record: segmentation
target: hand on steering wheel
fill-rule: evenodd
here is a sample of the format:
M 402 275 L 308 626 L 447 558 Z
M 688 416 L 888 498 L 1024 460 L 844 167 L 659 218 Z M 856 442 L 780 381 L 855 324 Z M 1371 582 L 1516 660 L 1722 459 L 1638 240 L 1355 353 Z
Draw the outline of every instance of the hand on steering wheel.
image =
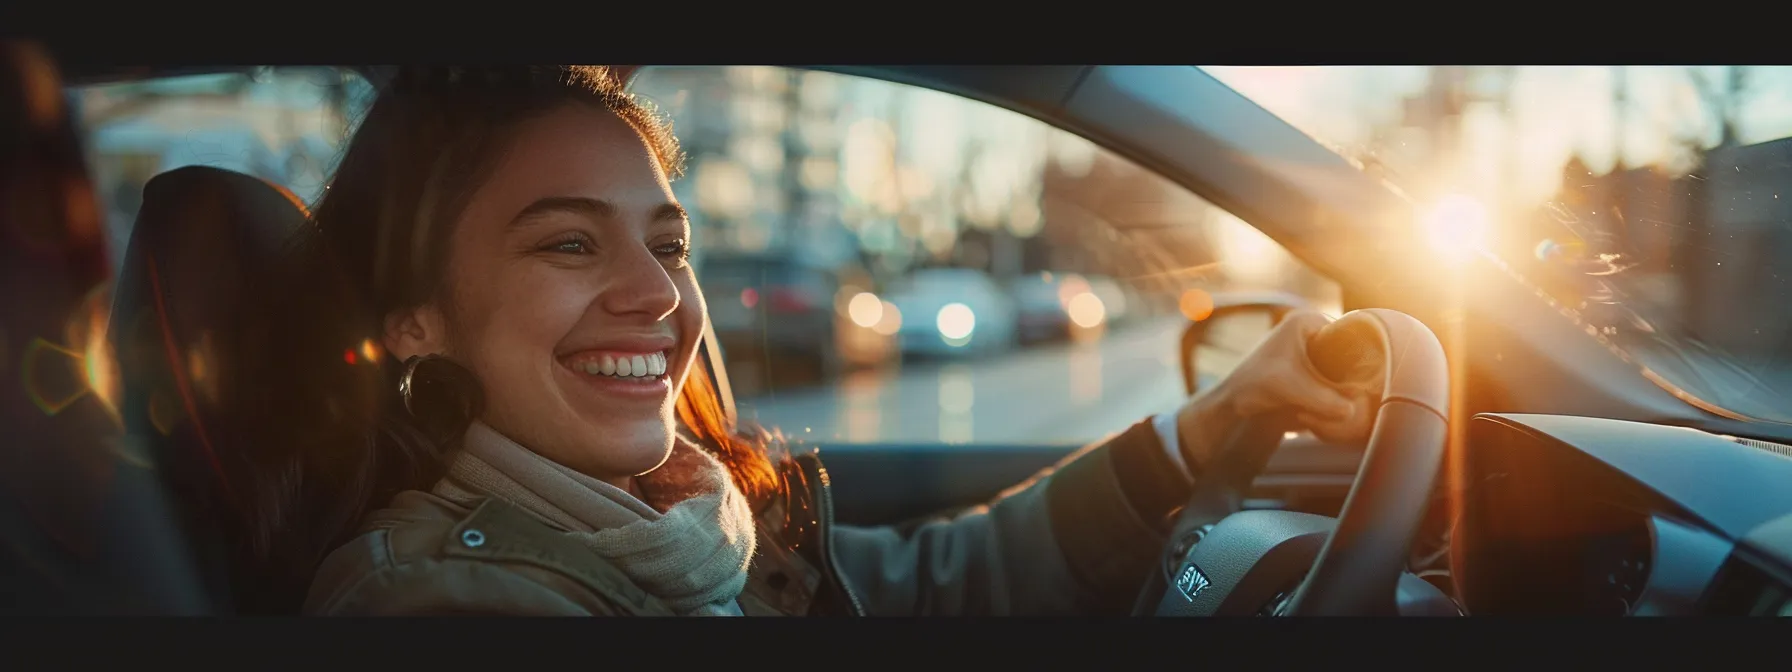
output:
M 1290 315 L 1221 385 L 1189 402 L 1178 417 L 1178 436 L 1196 479 L 1189 500 L 1174 521 L 1162 568 L 1154 568 L 1136 602 L 1134 613 L 1170 616 L 1264 613 L 1299 615 L 1397 613 L 1397 595 L 1424 581 L 1405 573 L 1407 551 L 1434 489 L 1448 436 L 1449 370 L 1440 342 L 1422 322 L 1395 310 L 1358 310 L 1335 321 L 1310 313 Z M 1243 499 L 1287 430 L 1304 425 L 1324 438 L 1355 442 L 1368 438 L 1358 475 L 1336 519 L 1289 511 L 1240 511 Z
M 1286 430 L 1302 428 L 1312 431 L 1319 438 L 1332 443 L 1360 444 L 1366 441 L 1373 426 L 1380 378 L 1365 375 L 1344 383 L 1332 382 L 1315 369 L 1309 356 L 1308 343 L 1333 320 L 1317 312 L 1301 309 L 1290 313 L 1234 370 L 1215 387 L 1194 397 L 1178 411 L 1177 424 L 1180 447 L 1192 471 L 1198 474 L 1224 440 L 1224 432 L 1244 418 L 1261 417 L 1272 413 L 1281 414 L 1293 423 Z

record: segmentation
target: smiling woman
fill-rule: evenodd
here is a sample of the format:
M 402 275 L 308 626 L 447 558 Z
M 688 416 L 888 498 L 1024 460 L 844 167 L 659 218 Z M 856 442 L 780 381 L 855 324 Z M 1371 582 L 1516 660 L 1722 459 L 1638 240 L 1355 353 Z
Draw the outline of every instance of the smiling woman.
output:
M 362 515 L 399 494 L 455 475 L 448 496 L 507 488 L 490 480 L 504 466 L 552 464 L 584 487 L 631 492 L 651 500 L 720 481 L 737 484 L 717 491 L 712 515 L 738 516 L 771 493 L 772 468 L 758 448 L 721 424 L 712 388 L 688 384 L 705 311 L 688 264 L 690 226 L 667 184 L 683 170 L 680 148 L 652 113 L 619 91 L 602 69 L 495 69 L 424 68 L 404 71 L 372 107 L 284 269 L 276 270 L 269 309 L 250 329 L 268 356 L 253 358 L 251 378 L 284 382 L 255 388 L 251 423 L 282 428 L 247 454 L 239 476 L 256 496 L 247 502 L 244 544 L 277 588 L 268 605 L 296 603 L 322 555 L 348 539 Z M 443 413 L 419 412 L 394 393 L 425 365 L 465 367 L 485 402 L 477 418 L 447 415 L 456 427 L 420 426 Z M 663 488 L 637 474 L 707 473 L 719 468 L 732 474 L 721 481 L 694 478 Z M 392 356 L 367 359 L 377 366 L 342 366 L 342 349 L 374 343 Z M 674 416 L 707 451 L 673 449 L 692 444 L 673 435 Z M 430 439 L 461 436 L 471 423 L 468 443 Z

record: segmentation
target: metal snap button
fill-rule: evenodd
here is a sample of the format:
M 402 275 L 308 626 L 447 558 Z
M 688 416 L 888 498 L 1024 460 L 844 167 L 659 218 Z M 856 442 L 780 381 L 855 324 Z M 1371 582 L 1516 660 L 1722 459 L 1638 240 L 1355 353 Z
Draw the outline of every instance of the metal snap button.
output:
M 474 529 L 469 529 L 462 532 L 461 539 L 464 545 L 470 548 L 477 548 L 485 543 L 485 536 L 481 531 Z

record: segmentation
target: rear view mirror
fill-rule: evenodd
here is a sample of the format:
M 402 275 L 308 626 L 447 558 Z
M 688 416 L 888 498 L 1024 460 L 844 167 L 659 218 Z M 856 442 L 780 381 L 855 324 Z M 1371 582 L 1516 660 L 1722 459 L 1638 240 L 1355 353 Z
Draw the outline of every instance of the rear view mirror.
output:
M 1185 390 L 1191 396 L 1227 375 L 1286 315 L 1294 310 L 1308 307 L 1306 300 L 1297 295 L 1279 292 L 1222 292 L 1211 295 L 1213 307 L 1198 319 L 1191 319 L 1182 336 L 1180 357 Z

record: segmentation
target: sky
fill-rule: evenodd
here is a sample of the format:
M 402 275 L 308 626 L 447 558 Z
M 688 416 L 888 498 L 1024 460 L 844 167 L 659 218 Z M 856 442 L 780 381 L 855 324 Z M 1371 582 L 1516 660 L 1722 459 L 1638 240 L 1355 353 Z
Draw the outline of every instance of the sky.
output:
M 1491 199 L 1509 184 L 1516 203 L 1539 203 L 1556 191 L 1564 164 L 1578 153 L 1596 173 L 1610 169 L 1619 142 L 1615 68 L 1603 66 L 1531 66 L 1515 68 L 1505 110 L 1491 102 L 1471 107 L 1463 116 L 1464 163 L 1452 189 Z M 1424 66 L 1207 66 L 1203 69 L 1321 142 L 1350 151 L 1367 149 L 1373 128 L 1398 121 L 1404 98 L 1424 91 L 1430 69 Z M 1678 135 L 1695 135 L 1707 146 L 1717 143 L 1718 131 L 1697 92 L 1692 72 L 1698 70 L 1721 85 L 1724 67 L 1690 66 L 1624 66 L 1629 103 L 1622 141 L 1624 159 L 1629 166 L 1656 164 L 1684 169 L 1684 156 L 1671 141 Z M 1741 142 L 1749 144 L 1792 136 L 1792 67 L 1750 67 L 1738 117 Z

